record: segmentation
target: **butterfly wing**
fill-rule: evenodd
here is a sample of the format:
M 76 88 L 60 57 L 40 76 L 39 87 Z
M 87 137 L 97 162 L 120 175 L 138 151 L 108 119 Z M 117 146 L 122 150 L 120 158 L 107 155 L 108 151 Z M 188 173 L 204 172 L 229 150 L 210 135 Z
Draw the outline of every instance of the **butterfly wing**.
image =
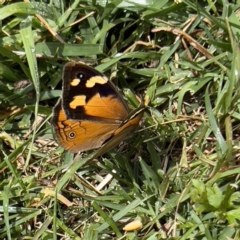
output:
M 75 152 L 84 151 L 96 148 L 102 147 L 99 151 L 100 155 L 114 147 L 124 139 L 138 124 L 142 116 L 142 113 L 135 113 L 129 116 L 129 109 L 128 107 L 114 86 L 104 75 L 92 68 L 84 64 L 77 62 L 69 62 L 64 66 L 63 75 L 63 95 L 56 105 L 53 110 L 53 117 L 52 122 L 57 140 L 63 148 L 71 152 Z
M 112 135 L 104 145 L 94 154 L 93 158 L 96 158 L 100 156 L 110 150 L 116 146 L 120 143 L 136 129 L 143 115 L 145 107 L 141 107 L 129 114 L 129 115 L 121 125 L 116 129 Z
M 128 107 L 114 86 L 104 75 L 92 68 L 86 65 L 79 62 L 69 62 L 64 66 L 63 77 L 63 108 L 68 118 L 76 120 L 87 120 L 97 122 L 117 122 L 119 123 L 123 121 L 129 113 Z
M 105 141 L 111 137 L 116 129 L 119 127 L 119 123 L 99 122 L 94 122 L 83 120 L 82 121 L 76 120 L 68 119 L 62 107 L 62 103 L 61 98 L 54 108 L 53 113 L 52 123 L 54 130 L 55 135 L 59 143 L 64 149 L 74 153 L 81 151 L 84 151 L 101 147 Z

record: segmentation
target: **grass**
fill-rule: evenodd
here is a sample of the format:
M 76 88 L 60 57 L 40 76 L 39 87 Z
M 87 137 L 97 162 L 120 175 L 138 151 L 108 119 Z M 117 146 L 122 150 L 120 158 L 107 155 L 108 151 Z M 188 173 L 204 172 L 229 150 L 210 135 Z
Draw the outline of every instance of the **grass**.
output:
M 0 239 L 147 239 L 194 239 L 215 240 L 240 239 L 239 142 L 239 125 L 240 121 L 239 90 L 240 57 L 239 44 L 240 29 L 239 16 L 239 1 L 168 1 L 108 1 L 67 1 L 57 0 L 36 2 L 2 1 L 0 10 L 1 30 L 0 57 L 0 203 Z M 61 94 L 61 74 L 63 65 L 71 59 L 80 60 L 91 65 L 111 78 L 132 108 L 138 107 L 138 98 L 145 99 L 148 105 L 140 127 L 134 134 L 114 149 L 86 164 L 95 151 L 86 152 L 77 157 L 58 146 L 54 139 L 51 123 L 52 108 Z M 133 231 L 125 231 L 125 225 L 132 222 L 143 226 Z

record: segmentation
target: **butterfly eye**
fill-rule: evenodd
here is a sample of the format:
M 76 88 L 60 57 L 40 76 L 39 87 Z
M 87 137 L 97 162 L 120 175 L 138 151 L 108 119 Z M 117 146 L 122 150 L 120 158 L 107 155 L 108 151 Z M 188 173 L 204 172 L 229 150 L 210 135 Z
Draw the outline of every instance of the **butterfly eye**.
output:
M 75 132 L 71 132 L 68 134 L 70 139 L 71 139 L 75 138 L 76 134 Z

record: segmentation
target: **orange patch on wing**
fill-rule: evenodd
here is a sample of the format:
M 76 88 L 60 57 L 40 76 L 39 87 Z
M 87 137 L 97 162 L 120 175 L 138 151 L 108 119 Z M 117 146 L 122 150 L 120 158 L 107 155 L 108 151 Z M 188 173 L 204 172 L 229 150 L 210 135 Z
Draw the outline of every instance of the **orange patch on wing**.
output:
M 100 84 L 104 84 L 107 83 L 108 79 L 106 77 L 98 76 L 94 76 L 96 77 L 91 77 L 88 81 L 87 79 L 86 86 L 87 88 L 91 88 L 95 86 L 96 83 Z
M 125 119 L 128 114 L 128 111 L 119 99 L 111 95 L 106 97 L 102 97 L 98 94 L 95 94 L 93 98 L 90 99 L 84 107 L 84 108 L 86 115 L 96 117 L 110 119 L 115 120 L 119 120 L 121 121 Z
M 138 114 L 133 118 L 128 121 L 119 128 L 114 132 L 114 136 L 118 135 L 121 132 L 125 131 L 126 128 L 126 131 L 129 127 L 129 129 L 133 129 L 137 127 L 143 115 L 143 112 L 142 112 Z
M 78 86 L 80 82 L 80 79 L 76 78 L 74 79 L 70 82 L 71 86 Z
M 86 105 L 86 96 L 82 95 L 78 95 L 80 96 L 75 96 L 73 101 L 69 103 L 69 107 L 72 109 L 76 109 L 78 106 L 82 106 Z
M 120 125 L 117 123 L 92 122 L 84 121 L 76 121 L 67 119 L 66 115 L 61 108 L 59 111 L 58 119 L 56 123 L 55 130 L 56 137 L 60 145 L 65 149 L 71 152 L 75 152 L 88 150 L 101 147 L 106 140 L 111 137 L 115 129 Z M 71 138 L 70 135 L 72 133 L 76 134 L 74 138 Z

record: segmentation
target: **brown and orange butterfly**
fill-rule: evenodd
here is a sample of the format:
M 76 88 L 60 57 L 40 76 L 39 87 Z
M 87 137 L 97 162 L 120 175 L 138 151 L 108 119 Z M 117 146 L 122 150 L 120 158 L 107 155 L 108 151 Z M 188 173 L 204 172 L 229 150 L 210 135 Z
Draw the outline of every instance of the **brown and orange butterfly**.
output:
M 53 110 L 53 114 L 52 123 L 56 137 L 60 145 L 65 149 L 71 152 L 75 153 L 80 151 L 84 151 L 102 147 L 98 156 L 114 147 L 133 131 L 138 125 L 142 117 L 144 108 L 143 105 L 131 113 L 127 105 L 113 84 L 108 79 L 108 78 L 96 70 L 80 62 L 69 62 L 64 66 L 62 79 L 63 81 L 63 87 L 62 98 L 60 98 Z

